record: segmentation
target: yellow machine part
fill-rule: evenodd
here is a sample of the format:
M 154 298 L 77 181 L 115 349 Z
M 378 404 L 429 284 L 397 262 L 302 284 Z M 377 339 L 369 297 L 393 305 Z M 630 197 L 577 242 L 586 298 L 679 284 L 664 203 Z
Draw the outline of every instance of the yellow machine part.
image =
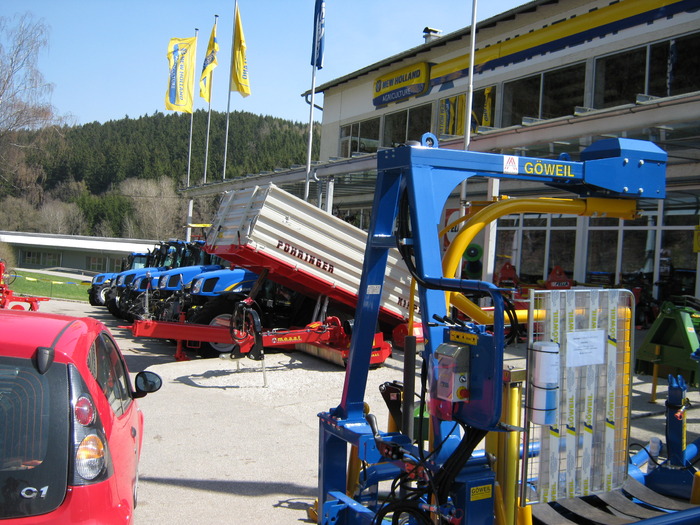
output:
M 495 202 L 465 218 L 465 222 L 443 256 L 443 275 L 448 278 L 455 277 L 464 252 L 477 235 L 487 224 L 504 216 L 517 213 L 543 213 L 588 216 L 596 215 L 627 219 L 634 219 L 637 215 L 637 204 L 635 200 L 594 198 L 582 199 L 566 199 L 539 198 L 535 199 L 506 199 Z M 485 325 L 493 324 L 493 313 L 484 310 L 460 293 L 447 291 L 447 301 L 476 322 Z M 525 321 L 528 315 L 528 311 L 518 311 L 518 320 Z

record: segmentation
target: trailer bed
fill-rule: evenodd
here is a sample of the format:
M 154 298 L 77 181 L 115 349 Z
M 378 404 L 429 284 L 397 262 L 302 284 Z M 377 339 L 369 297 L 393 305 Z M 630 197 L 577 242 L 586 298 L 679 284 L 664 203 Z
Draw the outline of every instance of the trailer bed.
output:
M 224 196 L 213 224 L 207 235 L 205 250 L 237 265 L 259 273 L 266 269 L 271 280 L 311 297 L 324 296 L 352 308 L 356 307 L 367 238 L 366 232 L 302 200 L 272 184 L 227 192 Z M 390 250 L 383 290 L 380 317 L 385 321 L 395 325 L 407 320 L 411 277 L 396 248 Z

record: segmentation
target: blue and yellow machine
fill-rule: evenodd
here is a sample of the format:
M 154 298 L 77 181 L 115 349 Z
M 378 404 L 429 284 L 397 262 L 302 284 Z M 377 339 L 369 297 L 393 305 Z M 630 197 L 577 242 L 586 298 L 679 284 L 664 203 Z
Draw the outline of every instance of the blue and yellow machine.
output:
M 491 525 L 500 522 L 497 483 L 489 454 L 475 449 L 488 433 L 512 433 L 521 429 L 504 421 L 501 414 L 504 379 L 503 360 L 507 324 L 515 322 L 513 312 L 497 287 L 488 282 L 455 278 L 456 262 L 443 259 L 438 231 L 446 201 L 458 185 L 473 176 L 533 181 L 574 192 L 579 199 L 550 199 L 537 206 L 563 213 L 589 214 L 602 213 L 619 217 L 634 217 L 637 198 L 665 198 L 666 153 L 652 143 L 625 139 L 599 141 L 582 152 L 580 161 L 540 159 L 464 151 L 438 149 L 436 136 L 425 134 L 422 143 L 378 152 L 378 175 L 349 359 L 340 404 L 320 416 L 318 502 L 318 522 L 329 525 L 390 523 Z M 413 429 L 412 387 L 405 385 L 401 431 L 381 432 L 373 415 L 366 413 L 365 393 L 370 365 L 370 357 L 389 250 L 397 247 L 417 284 L 424 341 L 419 414 L 429 414 L 427 418 L 418 417 Z M 673 523 L 700 523 L 700 508 L 673 513 Z M 493 311 L 484 312 L 465 296 L 489 296 Z M 448 314 L 451 302 L 476 322 L 464 322 Z M 407 348 L 404 379 L 415 372 L 414 352 Z M 353 463 L 362 465 L 361 474 L 355 473 Z M 655 518 L 647 523 L 666 523 Z M 516 205 L 507 212 L 518 213 Z M 462 258 L 458 246 L 456 259 Z

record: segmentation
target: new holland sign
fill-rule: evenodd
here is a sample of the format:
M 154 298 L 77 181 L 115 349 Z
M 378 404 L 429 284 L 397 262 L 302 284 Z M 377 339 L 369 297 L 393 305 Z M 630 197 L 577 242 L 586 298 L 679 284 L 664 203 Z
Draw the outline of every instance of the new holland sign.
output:
M 374 106 L 381 106 L 425 93 L 430 85 L 429 72 L 429 67 L 428 63 L 419 63 L 400 69 L 378 78 L 375 83 L 373 102 Z

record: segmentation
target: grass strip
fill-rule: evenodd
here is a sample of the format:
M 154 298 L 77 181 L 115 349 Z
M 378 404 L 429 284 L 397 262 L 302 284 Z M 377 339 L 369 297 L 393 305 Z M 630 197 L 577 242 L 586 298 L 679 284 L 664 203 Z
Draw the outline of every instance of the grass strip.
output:
M 46 297 L 87 302 L 88 298 L 87 292 L 91 282 L 90 280 L 83 281 L 72 278 L 63 277 L 35 272 L 15 271 L 16 277 L 9 287 L 16 295 L 32 296 L 39 297 Z

